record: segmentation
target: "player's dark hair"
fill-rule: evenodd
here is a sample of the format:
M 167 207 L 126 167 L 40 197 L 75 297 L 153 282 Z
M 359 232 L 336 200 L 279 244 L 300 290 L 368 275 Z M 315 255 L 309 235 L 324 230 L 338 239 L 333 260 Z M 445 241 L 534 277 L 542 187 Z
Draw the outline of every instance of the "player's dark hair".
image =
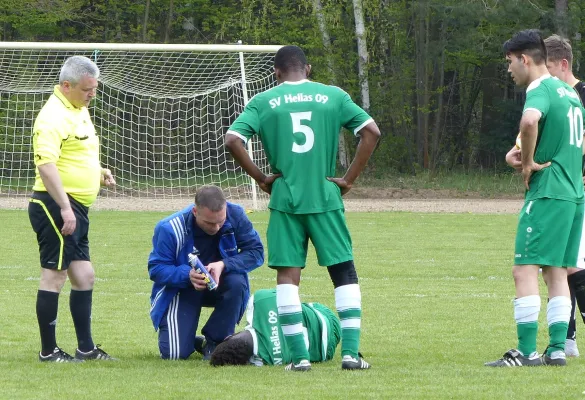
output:
M 303 51 L 300 47 L 293 45 L 289 45 L 281 48 L 276 52 L 274 63 L 274 67 L 284 72 L 303 71 L 308 63 L 305 55 Z
M 569 40 L 558 35 L 554 34 L 544 39 L 544 41 L 546 48 L 548 61 L 558 62 L 564 59 L 568 60 L 569 68 L 571 68 L 573 59 L 572 47 Z
M 226 201 L 225 197 L 222 191 L 219 187 L 212 185 L 206 185 L 197 190 L 195 197 L 195 204 L 197 207 L 210 209 L 209 210 L 215 212 L 222 210 L 225 207 Z
M 253 344 L 251 334 L 249 331 L 244 331 L 231 337 L 217 345 L 212 354 L 210 360 L 210 365 L 215 367 L 229 365 L 245 365 L 249 364 L 250 357 L 253 355 Z
M 518 57 L 522 54 L 530 56 L 534 61 L 538 65 L 545 63 L 547 58 L 547 50 L 539 30 L 535 29 L 529 29 L 527 30 L 519 31 L 510 39 L 503 44 L 503 50 L 506 55 L 512 54 Z

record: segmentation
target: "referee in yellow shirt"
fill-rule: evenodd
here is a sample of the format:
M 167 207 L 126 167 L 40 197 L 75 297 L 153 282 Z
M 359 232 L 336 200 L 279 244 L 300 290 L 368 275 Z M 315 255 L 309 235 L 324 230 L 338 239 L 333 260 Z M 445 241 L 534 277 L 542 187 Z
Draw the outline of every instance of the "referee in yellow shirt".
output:
M 100 185 L 113 186 L 115 181 L 110 170 L 101 168 L 99 157 L 99 141 L 87 108 L 95 96 L 98 83 L 99 69 L 89 58 L 74 55 L 66 60 L 60 71 L 59 84 L 37 116 L 33 130 L 33 144 L 36 178 L 28 210 L 31 224 L 37 236 L 40 254 L 41 275 L 36 305 L 36 311 L 40 332 L 42 349 L 38 360 L 46 362 L 77 362 L 96 359 L 113 360 L 110 356 L 94 344 L 91 333 L 92 293 L 95 275 L 90 259 L 88 236 L 89 223 L 88 211 L 98 195 Z M 78 347 L 74 357 L 59 348 L 56 342 L 56 329 L 59 295 L 68 275 L 71 284 L 70 309 L 76 332 Z

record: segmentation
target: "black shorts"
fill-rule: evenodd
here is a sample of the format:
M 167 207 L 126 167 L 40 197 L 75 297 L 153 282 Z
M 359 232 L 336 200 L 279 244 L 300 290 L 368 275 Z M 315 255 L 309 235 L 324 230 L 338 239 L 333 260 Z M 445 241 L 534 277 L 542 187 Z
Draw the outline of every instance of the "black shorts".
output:
M 41 268 L 65 270 L 69 267 L 70 262 L 79 260 L 90 261 L 88 234 L 89 226 L 88 213 L 89 209 L 69 196 L 69 200 L 76 219 L 76 229 L 71 235 L 65 236 L 61 234 L 63 223 L 60 207 L 47 192 L 34 191 L 31 197 L 28 209 L 29 217 L 32 227 L 36 234 L 39 247 Z

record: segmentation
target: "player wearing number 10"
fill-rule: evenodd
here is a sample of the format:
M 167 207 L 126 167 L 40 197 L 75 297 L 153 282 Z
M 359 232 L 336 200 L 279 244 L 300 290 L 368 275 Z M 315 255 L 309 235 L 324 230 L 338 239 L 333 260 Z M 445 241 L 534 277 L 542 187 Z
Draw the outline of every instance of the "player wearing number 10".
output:
M 578 94 L 568 85 L 559 79 L 551 77 L 546 67 L 547 51 L 539 32 L 535 30 L 526 30 L 517 33 L 503 45 L 512 78 L 518 86 L 526 86 L 526 100 L 520 124 L 522 177 L 526 186 L 525 203 L 520 213 L 515 246 L 515 263 L 513 270 L 516 292 L 514 304 L 514 314 L 517 326 L 518 349 L 508 350 L 501 359 L 485 364 L 494 367 L 555 365 L 566 366 L 565 341 L 571 309 L 567 279 L 567 267 L 576 267 L 583 220 L 584 195 L 581 169 L 583 136 L 583 109 Z M 542 268 L 543 277 L 548 289 L 547 321 L 549 328 L 549 344 L 541 358 L 537 351 L 538 317 L 541 305 L 538 282 L 538 268 Z
M 287 346 L 292 355 L 292 363 L 287 366 L 286 370 L 305 371 L 310 369 L 309 355 L 303 339 L 301 306 L 299 292 L 301 269 L 305 267 L 309 238 L 315 247 L 319 264 L 327 267 L 334 286 L 336 308 L 341 321 L 342 335 L 342 369 L 367 369 L 371 366 L 358 354 L 361 324 L 361 294 L 353 261 L 351 239 L 344 216 L 341 196 L 348 192 L 372 153 L 380 135 L 379 129 L 371 117 L 351 100 L 350 96 L 338 87 L 324 85 L 307 79 L 311 69 L 302 50 L 296 46 L 284 46 L 275 55 L 275 76 L 280 85 L 254 96 L 227 132 L 226 146 L 236 160 L 267 193 L 271 193 L 269 223 L 267 232 L 269 267 L 277 269 L 277 304 L 279 319 Z M 338 134 L 342 126 L 362 137 L 354 160 L 343 178 L 334 178 L 337 159 Z M 243 144 L 255 134 L 259 135 L 274 175 L 265 176 L 249 157 Z

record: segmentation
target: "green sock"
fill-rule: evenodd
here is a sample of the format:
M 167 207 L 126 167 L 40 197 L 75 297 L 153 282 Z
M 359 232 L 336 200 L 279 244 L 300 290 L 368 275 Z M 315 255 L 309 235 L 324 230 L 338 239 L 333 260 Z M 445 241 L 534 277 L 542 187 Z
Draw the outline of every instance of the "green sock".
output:
M 568 323 L 564 322 L 557 322 L 549 326 L 549 345 L 547 349 L 546 354 L 550 356 L 552 352 L 560 350 L 561 351 L 565 351 L 565 343 L 568 327 Z
M 361 326 L 361 309 L 357 308 L 353 308 L 338 312 L 341 324 L 342 331 L 341 334 L 342 341 L 341 342 L 341 356 L 349 355 L 357 359 L 360 341 Z
M 304 338 L 302 324 L 302 312 L 292 312 L 294 313 L 279 314 L 278 319 L 281 326 L 286 344 L 292 356 L 294 364 L 298 364 L 302 360 L 309 360 L 309 355 Z
M 518 345 L 518 349 L 523 355 L 527 357 L 531 354 L 536 351 L 536 342 L 538 330 L 538 321 L 526 323 L 518 323 L 517 325 Z M 565 330 L 565 336 L 566 334 L 566 328 Z M 563 342 L 564 345 L 564 339 Z

